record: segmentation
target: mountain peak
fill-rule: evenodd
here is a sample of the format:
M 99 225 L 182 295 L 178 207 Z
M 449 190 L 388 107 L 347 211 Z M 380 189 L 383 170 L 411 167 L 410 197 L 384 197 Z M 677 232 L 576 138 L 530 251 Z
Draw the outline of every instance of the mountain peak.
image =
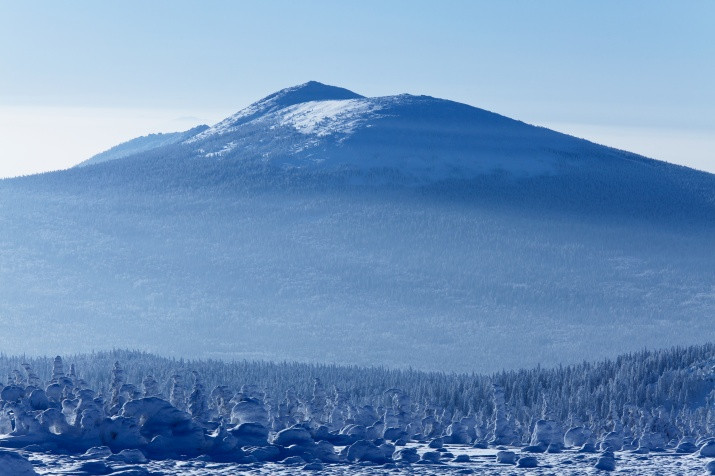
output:
M 361 99 L 365 97 L 347 89 L 324 84 L 316 81 L 309 81 L 302 84 L 277 91 L 252 104 L 203 132 L 188 140 L 187 143 L 195 142 L 217 134 L 223 134 L 241 125 L 259 117 L 287 107 L 309 102 L 336 100 Z
M 308 81 L 308 82 L 295 86 L 283 89 L 264 98 L 259 103 L 269 102 L 276 106 L 285 107 L 306 102 L 314 101 L 331 100 L 356 99 L 363 98 L 363 96 L 344 88 L 328 85 L 315 81 Z

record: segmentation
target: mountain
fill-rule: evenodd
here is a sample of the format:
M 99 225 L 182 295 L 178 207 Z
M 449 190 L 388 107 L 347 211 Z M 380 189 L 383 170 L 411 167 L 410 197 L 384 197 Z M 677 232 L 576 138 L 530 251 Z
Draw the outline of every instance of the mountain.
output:
M 339 88 L 312 82 L 274 93 L 213 126 L 117 160 L 0 182 L 0 319 L 13 330 L 0 335 L 0 344 L 6 353 L 50 354 L 125 347 L 176 356 L 317 361 L 472 371 L 579 362 L 646 347 L 704 342 L 715 330 L 715 252 L 715 176 L 613 149 L 448 100 L 408 95 L 370 98 Z
M 513 202 L 520 208 L 538 203 L 537 209 L 571 210 L 579 214 L 603 215 L 702 222 L 707 218 L 715 219 L 712 175 L 603 146 L 456 102 L 424 96 L 403 95 L 367 98 L 347 90 L 313 81 L 274 93 L 209 128 L 188 131 L 164 146 L 152 147 L 139 156 L 141 164 L 132 165 L 136 171 L 143 167 L 154 167 L 153 173 L 182 183 L 192 179 L 176 163 L 188 161 L 187 167 L 195 170 L 197 161 L 205 160 L 200 166 L 225 185 L 250 170 L 272 169 L 271 180 L 289 175 L 292 182 L 298 177 L 326 174 L 334 181 L 338 176 L 352 184 L 393 184 L 442 189 L 445 193 L 478 194 L 480 201 Z

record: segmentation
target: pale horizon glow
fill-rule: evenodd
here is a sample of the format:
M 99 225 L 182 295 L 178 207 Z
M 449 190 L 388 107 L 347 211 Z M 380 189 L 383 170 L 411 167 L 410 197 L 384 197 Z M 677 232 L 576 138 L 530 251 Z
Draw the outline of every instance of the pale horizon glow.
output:
M 424 94 L 460 102 L 631 152 L 715 173 L 715 40 L 715 2 L 699 1 L 683 3 L 605 0 L 595 3 L 545 0 L 541 2 L 443 1 L 382 2 L 377 0 L 293 2 L 289 0 L 259 1 L 126 0 L 122 2 L 23 0 L 0 1 L 0 152 L 0 178 L 67 168 L 126 140 L 151 133 L 184 130 L 201 123 L 213 124 L 248 104 L 282 88 L 313 80 L 347 88 L 364 95 Z
M 199 124 L 213 124 L 230 113 L 224 110 L 135 109 L 117 108 L 57 107 L 0 107 L 0 148 L 3 157 L 0 169 L 0 179 L 66 169 L 114 146 L 140 136 L 156 133 L 163 133 L 187 130 Z M 41 131 L 43 140 L 33 141 L 26 139 L 34 136 Z
M 715 173 L 715 134 L 711 131 L 703 129 L 685 129 L 657 127 L 620 126 L 614 125 L 549 122 L 541 125 L 558 131 L 604 145 L 634 153 L 650 158 L 684 166 L 711 173 Z

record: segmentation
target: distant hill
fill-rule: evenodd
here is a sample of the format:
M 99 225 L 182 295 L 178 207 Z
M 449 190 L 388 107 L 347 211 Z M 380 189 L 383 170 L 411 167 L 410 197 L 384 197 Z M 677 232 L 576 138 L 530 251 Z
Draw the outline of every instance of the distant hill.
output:
M 209 128 L 207 125 L 200 125 L 183 132 L 167 133 L 158 133 L 140 137 L 125 142 L 113 147 L 108 150 L 95 155 L 77 165 L 79 167 L 100 163 L 123 158 L 181 142 Z
M 578 362 L 647 347 L 704 342 L 715 332 L 715 176 L 599 145 L 455 102 L 423 96 L 364 97 L 344 89 L 311 82 L 275 93 L 211 127 L 124 158 L 51 173 L 0 181 L 0 319 L 13 330 L 0 336 L 0 346 L 8 353 L 61 353 L 125 347 L 177 356 L 318 361 L 471 371 Z

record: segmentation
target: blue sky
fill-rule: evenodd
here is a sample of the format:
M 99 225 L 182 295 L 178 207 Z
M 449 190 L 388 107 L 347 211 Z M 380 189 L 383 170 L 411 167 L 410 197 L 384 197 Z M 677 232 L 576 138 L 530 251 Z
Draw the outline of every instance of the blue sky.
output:
M 550 1 L 242 1 L 66 1 L 0 0 L 0 177 L 70 166 L 123 140 L 153 132 L 186 129 L 200 122 L 211 123 L 278 89 L 311 80 L 343 86 L 365 95 L 384 95 L 406 92 L 448 98 L 649 156 L 715 172 L 715 2 L 604 1 L 594 2 Z

